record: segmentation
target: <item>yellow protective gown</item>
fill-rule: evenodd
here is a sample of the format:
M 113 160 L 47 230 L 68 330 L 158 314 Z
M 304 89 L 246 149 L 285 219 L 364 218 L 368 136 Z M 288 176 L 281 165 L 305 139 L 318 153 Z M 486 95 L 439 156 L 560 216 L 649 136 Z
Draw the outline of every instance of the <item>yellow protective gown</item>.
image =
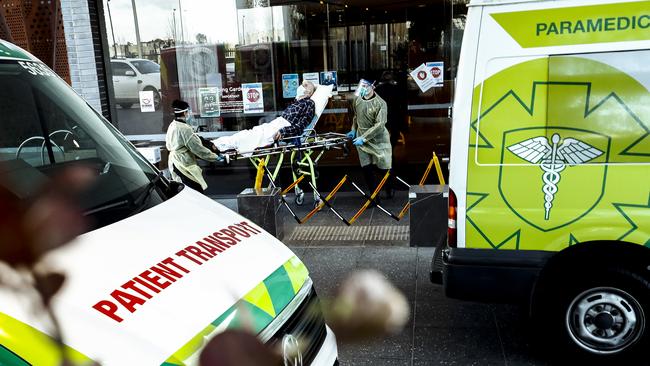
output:
M 362 145 L 357 147 L 360 163 L 362 167 L 370 164 L 374 164 L 381 169 L 387 170 L 391 169 L 392 159 L 392 150 L 389 133 L 385 126 L 387 121 L 387 107 L 386 103 L 379 95 L 375 94 L 374 97 L 368 100 L 358 97 L 354 101 L 354 110 L 355 114 L 352 127 L 357 132 L 356 137 L 363 137 L 366 142 Z
M 180 178 L 175 171 L 177 170 L 200 185 L 204 191 L 208 187 L 202 175 L 202 170 L 197 163 L 197 157 L 207 161 L 216 161 L 219 156 L 203 146 L 200 139 L 194 132 L 192 127 L 183 122 L 175 120 L 171 122 L 167 131 L 166 138 L 166 147 L 169 152 L 168 165 L 173 180 L 181 182 Z

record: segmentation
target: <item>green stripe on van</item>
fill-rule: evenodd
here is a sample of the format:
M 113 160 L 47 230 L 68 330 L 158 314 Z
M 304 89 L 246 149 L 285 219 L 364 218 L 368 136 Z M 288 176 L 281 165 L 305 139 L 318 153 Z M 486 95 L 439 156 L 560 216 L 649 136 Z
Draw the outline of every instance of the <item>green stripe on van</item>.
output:
M 164 362 L 163 366 L 172 366 L 185 365 L 186 360 L 196 356 L 203 348 L 207 342 L 215 334 L 230 329 L 244 329 L 257 334 L 266 328 L 273 320 L 291 301 L 304 284 L 308 276 L 308 271 L 302 262 L 294 256 L 278 268 L 265 279 L 252 289 L 242 298 L 198 333 Z
M 557 8 L 538 10 L 532 10 L 490 14 L 495 21 L 514 39 L 524 48 L 619 42 L 650 40 L 650 0 L 633 2 Z
M 279 314 L 291 300 L 295 294 L 291 280 L 283 265 L 266 279 L 264 281 L 271 297 L 276 314 Z

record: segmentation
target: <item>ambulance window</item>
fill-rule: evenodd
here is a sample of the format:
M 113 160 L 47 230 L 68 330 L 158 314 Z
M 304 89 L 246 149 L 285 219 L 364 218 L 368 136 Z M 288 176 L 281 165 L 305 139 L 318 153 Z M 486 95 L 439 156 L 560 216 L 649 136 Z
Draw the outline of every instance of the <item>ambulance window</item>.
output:
M 20 199 L 30 199 L 50 178 L 72 165 L 82 165 L 96 172 L 96 177 L 91 186 L 79 198 L 80 209 L 93 219 L 94 228 L 105 226 L 154 206 L 165 199 L 166 193 L 160 189 L 158 173 L 124 138 L 65 83 L 46 67 L 39 62 L 0 60 L 0 123 L 3 132 L 0 136 L 0 186 Z
M 486 63 L 486 80 L 476 89 L 470 140 L 476 162 L 483 165 L 534 165 L 555 163 L 561 166 L 617 164 L 650 164 L 650 75 L 650 50 L 554 55 L 543 57 L 496 58 Z
M 559 156 L 566 164 L 646 164 L 650 163 L 650 62 L 650 50 L 630 51 L 550 56 L 549 67 L 549 79 L 556 83 L 549 88 L 548 105 L 548 125 L 547 138 L 552 145 L 554 136 L 558 141 Z
M 0 365 L 23 366 L 29 366 L 30 364 L 14 353 L 0 344 Z
M 528 139 L 527 135 L 544 136 L 547 121 L 546 106 L 548 71 L 548 57 L 501 57 L 492 59 L 487 62 L 483 71 L 484 82 L 477 87 L 474 94 L 470 142 L 476 162 L 483 165 L 528 165 L 532 162 L 507 153 L 509 147 Z M 534 143 L 522 149 L 527 153 L 532 149 L 541 149 Z

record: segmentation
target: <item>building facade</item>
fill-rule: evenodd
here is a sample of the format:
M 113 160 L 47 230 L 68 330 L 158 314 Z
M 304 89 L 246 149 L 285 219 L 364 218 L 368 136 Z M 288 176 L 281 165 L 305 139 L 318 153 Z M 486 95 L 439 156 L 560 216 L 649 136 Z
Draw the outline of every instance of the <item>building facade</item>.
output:
M 153 2 L 133 0 L 60 0 L 69 79 L 74 88 L 136 144 L 162 144 L 167 127 L 172 119 L 170 104 L 175 98 L 190 102 L 198 131 L 209 138 L 231 133 L 272 120 L 294 99 L 296 85 L 306 78 L 321 83 L 335 83 L 336 94 L 330 101 L 317 126 L 317 131 L 346 133 L 351 127 L 353 114 L 351 101 L 360 78 L 375 82 L 379 94 L 389 105 L 388 127 L 393 145 L 394 171 L 413 180 L 435 151 L 439 156 L 448 156 L 451 125 L 451 106 L 461 41 L 466 17 L 468 0 L 412 0 L 408 1 L 370 0 L 297 1 L 293 0 L 194 0 L 164 0 Z M 349 157 L 326 156 L 321 168 L 352 169 L 359 164 L 353 148 Z M 436 70 L 437 81 L 433 87 L 422 88 L 410 74 L 420 66 Z M 251 101 L 242 93 L 251 88 L 259 90 L 260 100 Z M 154 98 L 155 109 L 141 107 L 142 99 Z M 236 174 L 249 175 L 242 160 L 242 170 Z

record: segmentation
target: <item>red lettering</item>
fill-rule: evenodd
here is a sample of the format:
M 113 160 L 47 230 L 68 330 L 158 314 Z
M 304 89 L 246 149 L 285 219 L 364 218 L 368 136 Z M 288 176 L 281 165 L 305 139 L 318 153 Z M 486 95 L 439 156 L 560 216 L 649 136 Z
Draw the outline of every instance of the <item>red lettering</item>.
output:
M 231 246 L 237 244 L 237 241 L 226 235 L 221 232 L 216 232 L 212 235 L 219 239 L 223 241 L 227 244 Z
M 177 251 L 176 255 L 184 257 L 191 260 L 192 261 L 197 264 L 202 265 L 202 262 L 199 261 L 190 255 L 188 254 L 186 250 L 182 250 L 178 252 Z
M 218 239 L 211 235 L 207 236 L 203 240 L 216 247 L 220 249 L 223 251 L 229 248 L 231 246 L 226 244 L 222 241 Z
M 136 286 L 136 282 L 132 280 L 131 280 L 121 286 L 122 288 L 132 290 L 143 296 L 148 299 L 152 298 L 152 296 L 142 289 Z
M 164 289 L 168 287 L 173 283 L 169 281 L 161 281 L 161 277 L 157 275 L 152 275 L 152 273 L 150 270 L 146 270 L 140 274 L 140 277 L 161 288 L 162 289 Z
M 116 313 L 118 309 L 117 305 L 111 301 L 105 300 L 101 300 L 92 307 L 98 311 L 112 319 L 118 322 L 118 323 L 123 321 L 123 318 L 119 317 Z
M 160 291 L 159 289 L 146 282 L 140 278 L 138 277 L 134 277 L 133 280 L 138 283 L 146 287 L 156 293 L 159 293 Z
M 247 222 L 246 223 L 245 221 L 238 224 L 237 225 L 252 233 L 253 234 L 257 234 L 261 233 L 261 231 L 253 227 Z
M 150 268 L 151 271 L 163 277 L 172 282 L 175 282 L 177 278 L 182 278 L 181 274 L 167 267 L 164 264 L 160 263 L 159 264 Z
M 214 256 L 210 254 L 206 252 L 205 252 L 194 246 L 190 245 L 184 249 L 193 254 L 199 258 L 205 261 L 207 261 L 213 257 Z
M 161 267 L 163 267 L 167 269 L 167 267 L 163 266 L 163 264 L 167 264 L 171 265 L 176 268 L 184 272 L 185 273 L 189 273 L 189 270 L 188 270 L 174 262 L 174 259 L 169 257 L 164 260 L 160 262 L 163 263 L 158 265 Z M 179 274 L 178 273 L 178 278 L 180 278 L 183 276 Z
M 220 253 L 223 251 L 207 243 L 201 242 L 202 241 L 197 241 L 196 244 L 203 249 L 207 251 L 210 255 L 215 256 L 219 253 Z
M 114 299 L 132 313 L 136 311 L 135 305 L 143 305 L 146 301 L 146 300 L 131 294 L 119 290 L 115 290 L 110 294 Z
M 236 234 L 232 231 L 228 229 L 221 229 L 220 232 L 230 237 L 235 241 L 234 244 L 235 244 L 241 241 L 240 240 L 236 238 Z
M 250 234 L 244 230 L 241 229 L 236 226 L 230 226 L 227 228 L 239 235 L 246 238 L 250 237 Z

